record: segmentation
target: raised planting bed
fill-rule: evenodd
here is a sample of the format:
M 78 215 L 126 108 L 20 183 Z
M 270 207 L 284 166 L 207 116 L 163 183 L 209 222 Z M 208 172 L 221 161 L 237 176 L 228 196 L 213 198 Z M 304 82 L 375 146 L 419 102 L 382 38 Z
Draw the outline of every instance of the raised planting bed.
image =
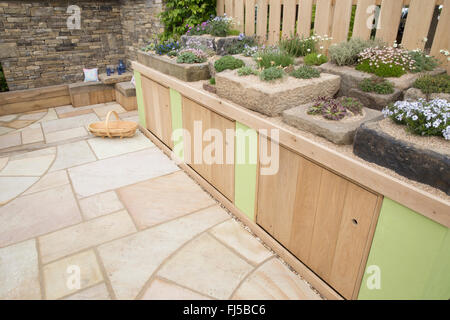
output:
M 231 46 L 235 43 L 239 41 L 239 37 L 237 36 L 215 37 L 211 35 L 194 35 L 193 36 L 185 35 L 181 36 L 181 43 L 183 47 L 188 47 L 192 43 L 199 43 L 204 46 L 210 48 L 215 51 L 217 55 L 225 55 L 229 54 L 228 51 Z
M 351 88 L 349 91 L 349 96 L 354 97 L 360 100 L 364 105 L 369 107 L 369 108 L 377 110 L 381 110 L 385 107 L 390 103 L 401 99 L 402 91 L 394 87 L 394 92 L 390 94 L 378 94 L 374 92 L 365 92 L 358 88 Z
M 241 60 L 246 64 L 244 65 L 248 66 L 256 68 L 258 66 L 252 57 L 248 57 L 241 54 L 235 54 L 237 55 L 231 55 L 234 57 Z M 216 71 L 214 67 L 214 63 L 222 57 L 218 56 L 215 56 L 208 60 L 209 65 L 209 69 L 211 77 L 215 77 L 216 73 Z
M 350 96 L 351 94 L 350 90 L 353 89 L 358 88 L 359 83 L 365 79 L 371 78 L 375 75 L 357 70 L 353 67 L 347 66 L 338 66 L 330 62 L 318 66 L 318 68 L 323 72 L 334 74 L 342 77 L 341 83 L 341 87 L 339 91 L 339 95 L 346 96 Z M 417 73 L 408 73 L 398 78 L 385 78 L 393 83 L 395 88 L 401 91 L 403 91 L 411 87 L 416 79 L 425 74 L 436 75 L 440 74 L 445 73 L 445 69 L 437 68 L 435 70 L 427 72 Z
M 354 153 L 358 156 L 365 160 L 393 170 L 399 174 L 408 178 L 431 186 L 441 190 L 450 196 L 450 142 L 438 137 L 425 137 L 415 136 L 405 132 L 405 127 L 393 123 L 391 119 L 385 119 L 381 121 L 363 124 L 357 131 L 354 143 Z
M 352 144 L 357 129 L 364 123 L 373 120 L 382 116 L 381 112 L 366 108 L 362 108 L 362 114 L 350 117 L 346 117 L 343 119 L 338 121 L 325 119 L 322 115 L 311 115 L 307 112 L 314 103 L 309 103 L 294 108 L 283 111 L 282 116 L 285 123 L 297 128 L 317 135 L 323 137 L 336 144 Z
M 340 77 L 335 75 L 322 73 L 319 78 L 307 79 L 299 79 L 292 77 L 284 77 L 283 79 L 271 82 L 267 82 L 261 81 L 256 75 L 242 76 L 239 77 L 236 70 L 227 70 L 216 74 L 215 78 L 217 94 L 220 97 L 225 98 L 251 110 L 256 111 L 269 116 L 277 116 L 283 111 L 299 105 L 311 102 L 319 96 L 328 97 L 332 97 L 338 92 L 340 84 Z
M 187 64 L 176 63 L 176 57 L 174 58 L 164 55 L 159 55 L 152 52 L 148 52 L 138 51 L 137 59 L 141 63 L 147 66 L 157 70 L 168 75 L 173 76 L 179 79 L 187 82 L 191 82 L 203 80 L 210 78 L 210 74 L 208 64 L 208 62 L 201 63 Z

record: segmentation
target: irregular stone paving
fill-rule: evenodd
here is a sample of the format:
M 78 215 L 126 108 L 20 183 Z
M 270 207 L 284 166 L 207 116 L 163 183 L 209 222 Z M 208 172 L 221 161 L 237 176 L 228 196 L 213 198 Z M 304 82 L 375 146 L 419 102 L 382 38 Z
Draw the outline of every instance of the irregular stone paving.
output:
M 0 299 L 142 299 L 147 300 L 172 299 L 320 299 L 319 295 L 237 222 L 171 160 L 140 132 L 128 139 L 104 139 L 90 136 L 84 128 L 89 122 L 103 120 L 109 110 L 117 111 L 122 119 L 137 121 L 137 111 L 127 112 L 114 103 L 78 108 L 67 106 L 50 109 L 46 112 L 0 117 L 2 122 L 31 121 L 26 127 L 0 132 Z M 30 145 L 40 147 L 35 150 Z

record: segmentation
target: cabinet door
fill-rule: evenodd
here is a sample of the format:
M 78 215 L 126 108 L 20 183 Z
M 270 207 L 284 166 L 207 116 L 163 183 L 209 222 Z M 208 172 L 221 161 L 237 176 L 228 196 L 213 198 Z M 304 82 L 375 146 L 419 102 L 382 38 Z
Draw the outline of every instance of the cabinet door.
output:
M 379 196 L 306 159 L 284 147 L 280 145 L 280 161 L 278 174 L 270 176 L 260 175 L 258 181 L 258 200 L 257 223 L 261 226 L 312 270 L 333 287 L 342 295 L 347 298 L 352 298 L 355 289 L 358 284 L 360 269 L 367 253 L 365 249 L 370 237 L 370 227 L 378 209 Z
M 210 110 L 183 96 L 183 127 L 186 131 L 184 137 L 185 157 L 184 161 L 232 202 L 234 198 L 234 136 L 235 126 L 234 122 Z M 216 156 L 217 161 L 211 162 L 206 162 L 204 158 L 204 153 Z M 219 143 L 215 146 L 221 146 L 220 150 L 214 150 L 210 152 L 212 144 L 216 143 L 216 139 L 220 139 Z M 211 139 L 204 142 L 205 134 L 212 133 Z M 227 139 L 227 131 L 234 134 L 231 138 Z M 233 163 L 227 163 L 227 157 L 233 160 Z M 194 122 L 197 122 L 197 129 L 194 128 Z M 212 129 L 214 131 L 207 131 Z
M 171 149 L 173 146 L 173 142 L 171 138 L 172 132 L 172 119 L 170 105 L 170 98 L 169 89 L 143 76 L 141 80 L 142 81 L 143 97 L 146 113 L 146 118 L 147 128 L 165 144 Z

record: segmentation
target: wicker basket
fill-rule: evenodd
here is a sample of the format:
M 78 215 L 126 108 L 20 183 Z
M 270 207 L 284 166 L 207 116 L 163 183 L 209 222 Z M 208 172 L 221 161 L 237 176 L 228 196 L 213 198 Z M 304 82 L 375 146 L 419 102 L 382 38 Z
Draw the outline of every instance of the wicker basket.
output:
M 89 124 L 88 129 L 90 132 L 96 136 L 103 137 L 121 137 L 119 138 L 128 137 L 133 137 L 139 124 L 131 121 L 124 121 L 120 120 L 118 114 L 114 111 L 109 111 L 105 120 L 106 121 L 96 122 Z M 110 121 L 111 114 L 114 114 L 117 120 L 113 121 Z

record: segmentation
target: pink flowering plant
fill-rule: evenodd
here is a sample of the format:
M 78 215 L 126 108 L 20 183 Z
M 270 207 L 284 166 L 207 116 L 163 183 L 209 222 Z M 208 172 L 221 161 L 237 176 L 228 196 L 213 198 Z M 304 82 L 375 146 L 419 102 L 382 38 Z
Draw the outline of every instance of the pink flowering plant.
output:
M 443 136 L 445 140 L 450 140 L 450 104 L 447 100 L 439 99 L 429 101 L 421 100 L 413 102 L 405 101 L 399 101 L 386 107 L 382 111 L 385 117 L 391 118 L 395 123 L 405 125 L 408 131 L 415 134 L 423 136 Z
M 405 74 L 409 71 L 414 71 L 415 67 L 415 61 L 411 56 L 407 50 L 391 47 L 377 47 L 379 46 L 365 49 L 359 54 L 358 65 L 356 66 L 356 70 L 375 74 L 380 77 L 399 77 Z

